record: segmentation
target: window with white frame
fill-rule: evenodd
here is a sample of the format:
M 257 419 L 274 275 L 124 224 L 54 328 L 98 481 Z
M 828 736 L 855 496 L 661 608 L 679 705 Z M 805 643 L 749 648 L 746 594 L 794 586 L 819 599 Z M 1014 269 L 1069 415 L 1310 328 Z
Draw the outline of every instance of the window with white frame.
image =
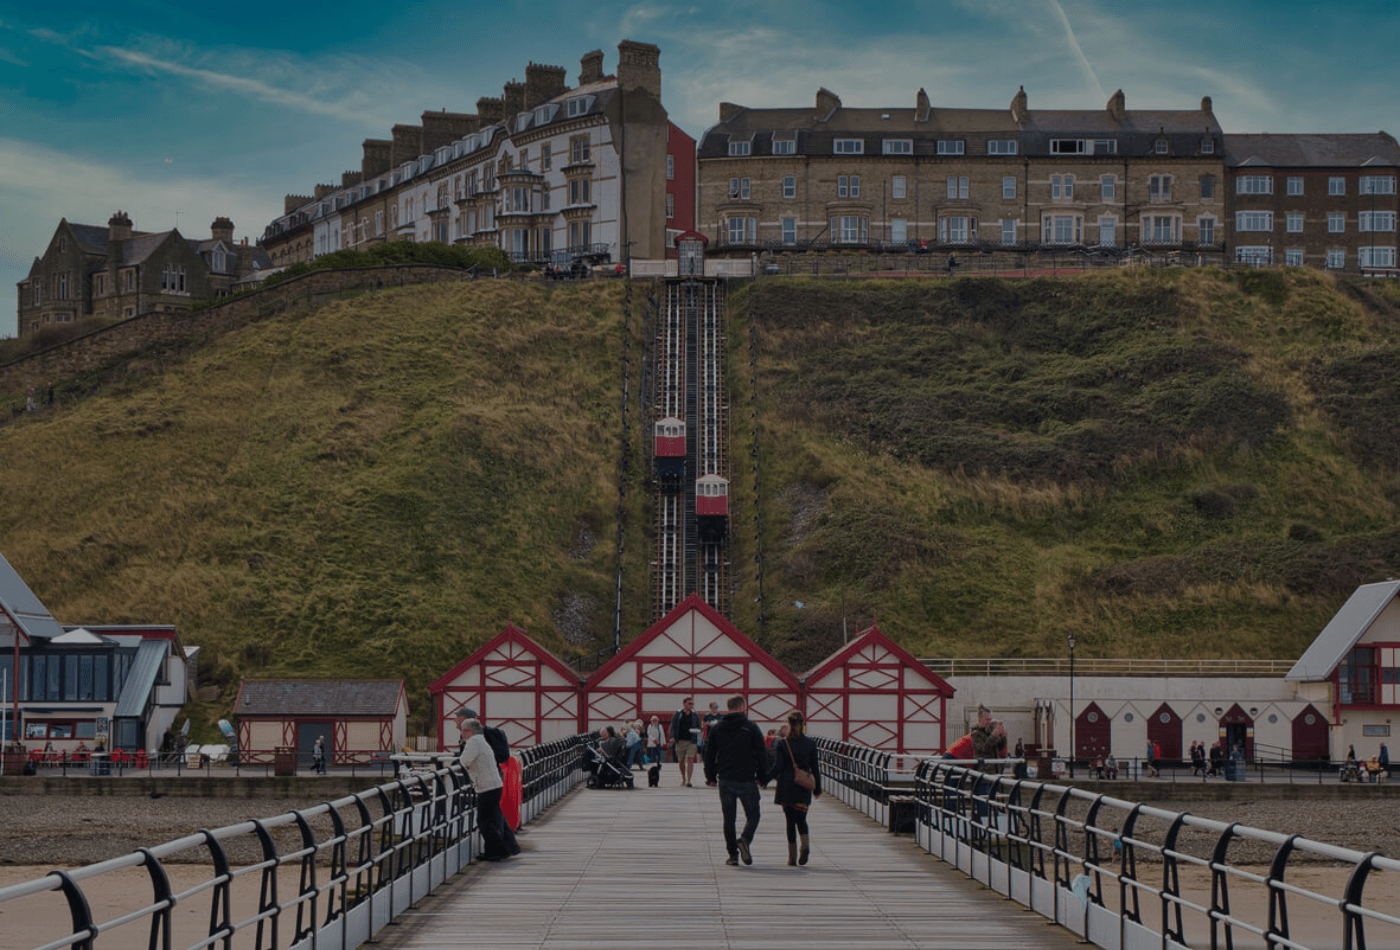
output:
M 965 143 L 963 140 L 938 140 L 936 144 L 936 153 L 939 155 L 964 155 Z
M 868 234 L 868 217 L 859 215 L 847 215 L 833 219 L 833 235 L 840 244 L 859 244 L 866 243 Z
M 669 192 L 665 195 L 666 207 L 666 216 L 668 219 L 674 217 L 674 194 Z
M 1014 155 L 1018 154 L 1018 142 L 1015 140 L 989 140 L 987 143 L 987 153 L 990 155 Z
M 1144 240 L 1156 244 L 1171 244 L 1179 242 L 1179 217 L 1165 215 L 1150 215 L 1144 219 Z
M 900 218 L 893 218 L 890 224 L 890 240 L 896 244 L 904 244 L 907 239 L 907 223 L 906 219 Z
M 1017 180 L 1015 176 L 1003 176 L 1002 181 L 1002 199 L 1014 199 L 1016 195 Z
M 1273 230 L 1273 213 L 1268 211 L 1242 211 L 1236 213 L 1236 219 L 1235 230 L 1241 232 L 1268 232 Z
M 1396 176 L 1361 176 L 1359 180 L 1359 188 L 1358 193 L 1364 195 L 1396 195 Z
M 1171 200 L 1172 175 L 1152 175 L 1149 179 L 1149 195 L 1151 200 Z
M 1328 182 L 1328 196 L 1345 196 L 1345 177 L 1329 177 Z
M 1017 220 L 1012 218 L 1005 218 L 1000 221 L 1001 244 L 1005 246 L 1014 246 L 1017 242 Z
M 1200 153 L 1208 155 L 1215 153 L 1215 140 L 1209 136 L 1201 140 L 1200 147 Z
M 380 236 L 383 234 L 383 211 L 377 210 L 374 217 L 374 236 Z
M 1158 138 L 1154 144 L 1154 150 L 1155 154 L 1162 155 L 1168 154 L 1169 150 L 1169 141 L 1165 138 Z
M 781 220 L 781 237 L 782 243 L 789 245 L 796 243 L 796 219 L 792 217 L 786 217 Z
M 1285 266 L 1296 266 L 1300 267 L 1304 265 L 1304 250 L 1297 248 L 1285 249 Z
M 1214 189 L 1215 179 L 1213 175 L 1202 175 L 1199 180 L 1199 197 L 1203 200 L 1210 200 L 1214 198 Z
M 585 247 L 591 243 L 591 222 L 586 220 L 580 221 L 570 221 L 569 226 L 569 246 L 575 248 Z
M 732 157 L 737 157 L 750 156 L 752 141 L 746 140 L 744 141 L 730 141 L 728 145 L 728 155 Z
M 668 154 L 666 157 L 666 176 L 667 180 L 674 180 L 675 176 L 675 159 L 673 155 Z
M 1238 245 L 1235 250 L 1235 258 L 1237 262 L 1258 266 L 1268 266 L 1272 261 L 1272 249 L 1268 246 L 1258 246 Z
M 1243 175 L 1236 178 L 1236 194 L 1260 194 L 1265 195 L 1273 193 L 1273 176 L 1259 175 Z
M 795 139 L 774 139 L 772 143 L 772 153 L 775 155 L 791 155 L 795 154 Z
M 864 154 L 864 139 L 835 139 L 833 149 L 834 154 Z
M 1073 198 L 1074 179 L 1073 175 L 1051 176 L 1051 195 L 1052 199 L 1068 199 Z
M 575 97 L 567 100 L 567 117 L 573 118 L 586 114 L 588 110 L 592 97 L 585 97 Z
M 576 178 L 569 181 L 569 205 L 585 205 L 590 204 L 590 180 L 586 178 Z
M 1286 214 L 1286 232 L 1295 233 L 1301 233 L 1304 228 L 1304 215 L 1301 213 L 1293 213 L 1291 212 Z
M 796 180 L 795 176 L 785 176 L 782 180 L 782 190 L 781 194 L 784 199 L 793 199 L 796 195 Z
M 1112 175 L 1103 175 L 1100 179 L 1101 200 L 1111 200 L 1116 198 L 1116 176 Z
M 1202 245 L 1211 245 L 1215 244 L 1216 218 L 1207 216 L 1198 219 L 1197 224 L 1197 242 Z
M 1344 269 L 1345 265 L 1345 251 L 1342 249 L 1329 249 L 1326 254 L 1326 269 Z
M 860 195 L 860 176 L 856 175 L 839 175 L 838 180 L 837 194 L 839 198 L 858 198 Z
M 901 200 L 907 198 L 906 177 L 901 175 L 891 177 L 891 197 L 897 200 Z
M 966 216 L 945 216 L 940 219 L 940 242 L 947 244 L 965 244 L 969 242 L 970 224 L 970 218 Z
M 947 197 L 950 199 L 965 199 L 969 197 L 969 179 L 965 176 L 948 176 L 946 180 L 947 190 Z
M 751 216 L 732 216 L 727 219 L 728 244 L 737 244 L 754 243 L 756 236 L 756 218 Z
M 1052 155 L 1076 155 L 1085 154 L 1087 150 L 1085 140 L 1079 139 L 1051 139 L 1050 144 L 1050 151 Z
M 1099 217 L 1099 233 L 1098 242 L 1101 247 L 1116 247 L 1116 219 L 1112 217 Z
M 738 197 L 742 200 L 748 200 L 750 197 L 750 179 L 746 177 L 739 178 L 739 193 Z
M 1393 247 L 1382 247 L 1371 246 L 1358 248 L 1358 266 L 1364 268 L 1395 268 L 1397 259 L 1397 249 Z
M 884 155 L 909 155 L 913 153 L 913 146 L 912 139 L 884 139 L 882 143 L 882 150 Z
M 552 155 L 551 144 L 546 142 L 541 144 L 541 169 L 547 171 L 552 169 Z
M 1304 179 L 1300 176 L 1288 176 L 1286 183 L 1286 192 L 1288 196 L 1302 196 L 1304 193 Z
M 1328 233 L 1345 233 L 1345 213 L 1328 213 Z
M 1046 243 L 1057 244 L 1073 244 L 1082 242 L 1082 218 L 1078 216 L 1062 215 L 1046 216 L 1043 222 L 1043 231 Z
M 1101 139 L 1099 140 L 1094 140 L 1092 150 L 1094 154 L 1117 154 L 1117 141 L 1112 139 Z
M 586 134 L 581 136 L 575 136 L 570 139 L 570 162 L 574 164 L 585 163 L 590 160 L 591 149 L 590 140 Z M 492 190 L 488 181 L 487 190 Z
M 1394 232 L 1396 228 L 1396 211 L 1363 211 L 1358 214 L 1358 231 L 1363 232 Z

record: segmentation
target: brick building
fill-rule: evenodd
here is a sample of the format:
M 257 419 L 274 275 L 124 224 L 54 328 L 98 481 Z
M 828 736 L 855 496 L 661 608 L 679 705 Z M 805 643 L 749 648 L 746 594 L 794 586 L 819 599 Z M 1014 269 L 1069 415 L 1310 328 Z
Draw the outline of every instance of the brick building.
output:
M 700 140 L 698 228 L 711 237 L 711 253 L 841 246 L 889 249 L 922 248 L 954 249 L 1082 246 L 1120 249 L 1136 245 L 1219 257 L 1224 247 L 1224 136 L 1207 97 L 1195 111 L 1128 110 L 1121 90 L 1099 111 L 1032 110 L 1023 88 L 1005 110 L 934 107 L 922 89 L 911 108 L 846 108 L 832 92 L 821 89 L 812 108 L 756 109 L 722 102 L 718 122 Z
M 1400 168 L 1400 147 L 1392 136 L 1382 132 L 1371 134 L 1267 134 L 1227 135 L 1225 141 L 1230 216 L 1233 224 L 1231 255 L 1237 261 L 1320 267 L 1332 270 L 1393 275 L 1397 273 L 1397 216 L 1400 200 L 1397 196 L 1397 172 Z
M 119 210 L 105 228 L 61 220 L 43 256 L 35 259 L 28 277 L 18 283 L 18 331 L 21 336 L 33 333 L 47 325 L 73 322 L 84 318 L 127 319 L 142 313 L 188 310 L 196 302 L 226 295 L 234 282 L 270 264 L 258 247 L 235 243 L 233 222 L 222 216 L 211 224 L 211 238 L 204 240 L 187 239 L 177 230 L 149 233 L 135 230 L 131 218 Z
M 310 196 L 287 196 L 284 215 L 267 225 L 261 243 L 277 266 L 345 248 L 360 248 L 391 240 L 447 242 L 480 247 L 499 247 L 517 261 L 557 264 L 574 260 L 662 259 L 665 253 L 668 208 L 685 209 L 668 190 L 668 142 L 684 145 L 684 134 L 670 123 L 660 101 L 660 51 L 653 45 L 622 41 L 615 75 L 604 75 L 601 50 L 583 56 L 577 86 L 568 87 L 564 68 L 530 63 L 523 82 L 506 82 L 500 97 L 480 97 L 475 113 L 424 112 L 418 125 L 395 125 L 389 139 L 364 141 L 360 171 L 344 172 L 339 185 L 317 185 Z

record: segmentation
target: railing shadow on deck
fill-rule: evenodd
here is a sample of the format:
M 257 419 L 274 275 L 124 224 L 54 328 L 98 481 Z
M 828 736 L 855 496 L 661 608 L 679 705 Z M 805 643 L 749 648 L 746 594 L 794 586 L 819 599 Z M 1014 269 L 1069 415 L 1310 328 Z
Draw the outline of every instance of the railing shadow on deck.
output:
M 1201 946 L 1234 948 L 1237 944 L 1303 950 L 1321 946 L 1359 949 L 1400 946 L 1400 920 L 1392 895 L 1400 861 L 1283 833 L 1196 817 L 1076 788 L 996 774 L 1002 767 L 1010 771 L 1022 760 L 976 762 L 908 757 L 818 738 L 824 787 L 843 801 L 896 831 L 901 806 L 907 807 L 918 846 L 982 884 L 1107 950 L 1139 950 Z M 1333 884 L 1302 884 L 1317 879 L 1317 869 L 1326 869 Z
M 33 950 L 102 950 L 120 928 L 125 945 L 133 945 L 131 928 L 145 928 L 149 950 L 216 947 L 353 950 L 470 863 L 479 851 L 475 793 L 461 766 L 447 759 L 441 768 L 416 769 L 393 781 L 307 809 L 205 831 L 83 868 L 55 871 L 39 879 L 0 889 L 0 916 L 50 921 L 48 939 Z M 516 752 L 522 763 L 522 824 L 533 819 L 582 779 L 581 750 L 591 736 L 574 736 Z M 90 903 L 84 886 L 100 878 L 134 869 L 143 870 L 149 889 L 106 917 Z M 174 909 L 195 902 L 208 913 L 197 940 L 172 939 Z M 171 884 L 171 863 L 198 862 L 202 877 L 178 892 Z

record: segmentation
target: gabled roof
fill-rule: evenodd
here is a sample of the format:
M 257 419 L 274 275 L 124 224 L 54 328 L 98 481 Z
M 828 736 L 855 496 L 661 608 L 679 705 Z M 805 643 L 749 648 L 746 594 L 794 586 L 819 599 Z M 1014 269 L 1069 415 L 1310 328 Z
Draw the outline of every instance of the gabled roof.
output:
M 105 255 L 110 231 L 109 227 L 88 225 L 68 222 L 68 227 L 83 250 L 89 253 Z
M 1393 168 L 1400 165 L 1400 145 L 1386 132 L 1356 134 L 1227 134 L 1224 138 L 1227 164 L 1233 167 L 1334 168 Z
M 1345 656 L 1356 644 L 1380 614 L 1400 593 L 1400 581 L 1388 581 L 1359 586 L 1310 645 L 1285 677 L 1285 681 L 1308 682 L 1327 680 Z
M 0 603 L 5 611 L 19 626 L 26 639 L 51 639 L 63 635 L 65 631 L 53 617 L 5 558 L 0 554 Z
M 877 626 L 873 625 L 815 667 L 803 677 L 804 684 L 811 685 L 848 662 L 850 658 L 873 646 L 885 650 L 896 658 L 905 666 L 916 671 L 936 689 L 950 699 L 957 691 L 949 683 L 881 632 Z
M 463 672 L 480 663 L 486 657 L 500 649 L 503 644 L 512 643 L 520 645 L 572 684 L 577 684 L 579 677 L 577 672 L 548 650 L 532 640 L 524 630 L 511 623 L 500 632 L 430 685 L 429 690 L 430 695 L 436 695 L 447 690 Z
M 241 683 L 234 710 L 235 717 L 276 717 L 299 716 L 353 717 L 386 717 L 394 715 L 404 695 L 404 680 L 335 680 L 293 679 L 289 680 L 246 680 Z
M 697 595 L 692 593 L 655 624 L 629 644 L 588 678 L 587 688 L 591 689 L 605 680 L 615 670 L 632 659 L 652 641 L 664 635 L 686 615 L 692 612 L 698 613 L 717 628 L 719 632 L 774 675 L 785 685 L 795 691 L 801 689 L 797 678 L 784 666 Z

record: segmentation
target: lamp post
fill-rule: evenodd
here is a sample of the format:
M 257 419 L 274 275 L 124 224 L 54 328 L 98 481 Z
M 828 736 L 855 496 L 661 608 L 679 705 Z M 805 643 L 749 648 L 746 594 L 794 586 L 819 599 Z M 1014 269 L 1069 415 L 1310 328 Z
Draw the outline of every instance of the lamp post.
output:
M 1070 633 L 1067 637 L 1070 661 L 1069 674 L 1069 729 L 1070 745 L 1068 763 L 1069 774 L 1070 778 L 1074 778 L 1075 740 L 1074 687 L 1075 675 L 1075 651 L 1077 640 L 1074 634 Z

